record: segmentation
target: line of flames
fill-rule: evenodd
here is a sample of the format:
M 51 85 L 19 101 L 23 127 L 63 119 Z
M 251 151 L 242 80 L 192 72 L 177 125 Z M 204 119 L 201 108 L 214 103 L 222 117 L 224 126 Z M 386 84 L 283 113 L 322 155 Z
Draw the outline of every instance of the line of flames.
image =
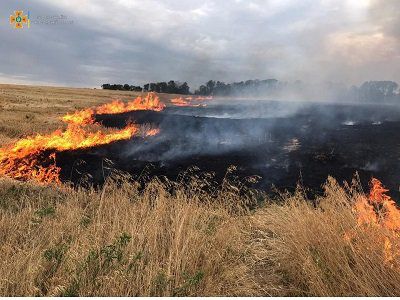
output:
M 113 101 L 94 108 L 89 108 L 77 111 L 73 113 L 63 116 L 62 120 L 70 124 L 77 124 L 81 125 L 94 124 L 94 115 L 111 114 L 116 114 L 140 110 L 146 110 L 161 111 L 165 108 L 165 104 L 161 102 L 157 94 L 153 92 L 149 92 L 145 97 L 139 96 L 133 100 L 126 103 L 119 100 L 115 100 Z
M 59 129 L 49 134 L 44 135 L 40 134 L 20 139 L 16 143 L 0 148 L 0 176 L 5 176 L 20 180 L 33 180 L 42 183 L 60 183 L 60 168 L 56 166 L 56 151 L 74 150 L 109 144 L 116 141 L 125 140 L 129 139 L 140 132 L 138 125 L 132 124 L 128 124 L 125 128 L 116 130 L 107 130 L 107 132 L 102 128 L 94 132 L 90 131 L 86 125 L 90 124 L 94 124 L 94 113 L 109 113 L 114 114 L 134 110 L 144 110 L 149 109 L 158 111 L 162 110 L 165 106 L 154 93 L 149 93 L 145 98 L 139 97 L 132 101 L 126 104 L 116 101 L 100 106 L 95 109 L 86 109 L 70 114 L 65 115 L 62 119 L 69 124 L 65 130 Z M 158 134 L 158 129 L 150 129 L 144 135 L 151 136 Z
M 202 103 L 198 103 L 200 101 L 211 100 L 214 98 L 211 96 L 205 97 L 199 96 L 195 98 L 190 96 L 189 97 L 183 98 L 184 97 L 179 97 L 171 99 L 171 103 L 176 106 L 185 107 L 183 106 L 197 107 L 206 106 L 206 104 Z M 197 102 L 197 103 L 191 102 L 193 101 Z

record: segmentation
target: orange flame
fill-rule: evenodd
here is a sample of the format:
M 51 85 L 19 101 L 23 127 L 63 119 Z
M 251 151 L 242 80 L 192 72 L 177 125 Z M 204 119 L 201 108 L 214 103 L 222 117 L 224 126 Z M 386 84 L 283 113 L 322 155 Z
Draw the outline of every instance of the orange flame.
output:
M 158 134 L 159 134 L 160 130 L 157 128 L 153 129 L 151 129 L 146 132 L 146 136 L 154 136 Z
M 368 197 L 360 196 L 357 200 L 354 207 L 357 214 L 357 218 L 358 225 L 364 225 L 381 226 L 379 227 L 389 230 L 388 235 L 399 236 L 400 232 L 400 210 L 396 205 L 395 201 L 391 197 L 386 194 L 388 191 L 377 178 L 371 178 L 371 189 Z M 390 238 L 386 236 L 383 242 L 383 247 L 384 263 L 391 263 L 400 253 L 400 252 L 393 248 Z
M 0 148 L 0 176 L 6 176 L 20 180 L 33 180 L 44 183 L 49 183 L 51 182 L 60 183 L 59 177 L 61 169 L 56 166 L 55 156 L 56 151 L 74 150 L 79 149 L 108 144 L 116 141 L 129 139 L 139 131 L 138 126 L 131 124 L 122 129 L 107 133 L 100 130 L 96 132 L 89 132 L 83 126 L 95 123 L 94 118 L 94 114 L 113 114 L 136 110 L 152 110 L 159 111 L 164 109 L 165 105 L 160 101 L 158 96 L 154 93 L 148 93 L 146 97 L 138 97 L 132 101 L 127 103 L 116 101 L 98 107 L 93 109 L 89 108 L 65 115 L 62 120 L 68 124 L 67 129 L 63 131 L 59 129 L 50 134 L 46 135 L 37 134 L 36 136 L 24 138 L 11 145 Z M 146 132 L 146 136 L 153 136 L 159 133 L 159 129 L 151 129 Z
M 200 101 L 209 100 L 213 100 L 213 96 L 199 96 L 194 100 Z
M 125 103 L 119 100 L 115 100 L 92 109 L 90 108 L 82 110 L 77 111 L 71 114 L 68 114 L 62 118 L 63 121 L 72 124 L 81 125 L 94 124 L 94 115 L 107 114 L 115 114 L 139 110 L 147 110 L 160 111 L 165 108 L 165 104 L 161 102 L 159 98 L 156 93 L 150 92 L 144 97 L 139 96 L 133 100 L 127 103 Z
M 193 107 L 205 106 L 205 104 L 195 104 L 191 103 L 192 97 L 188 97 L 184 99 L 183 97 L 177 97 L 179 98 L 175 98 L 171 99 L 171 103 L 175 105 L 175 106 L 186 107 L 188 106 Z
M 138 110 L 149 110 L 160 111 L 165 108 L 165 104 L 161 102 L 159 98 L 156 93 L 150 92 L 144 97 L 139 96 L 131 102 L 126 103 L 126 104 L 118 100 L 112 102 L 98 107 L 95 109 L 96 114 L 112 114 L 121 113 Z
M 0 148 L 0 176 L 6 176 L 20 180 L 34 180 L 46 183 L 54 182 L 59 183 L 59 178 L 60 168 L 56 167 L 55 160 L 55 151 L 73 150 L 108 144 L 115 141 L 128 139 L 138 132 L 138 126 L 134 125 L 129 125 L 120 130 L 116 130 L 110 133 L 105 133 L 101 131 L 93 132 L 89 132 L 77 125 L 69 125 L 65 131 L 57 130 L 48 135 L 37 135 L 19 140 L 15 144 Z M 48 161 L 48 166 L 41 166 L 41 160 Z M 49 151 L 52 153 L 47 157 L 42 157 L 45 151 Z
M 68 114 L 63 117 L 62 118 L 63 121 L 70 124 L 83 125 L 93 124 L 94 123 L 94 119 L 93 117 L 95 113 L 93 109 L 88 108 L 83 110 L 77 111 L 71 114 Z
M 355 209 L 358 215 L 358 220 L 359 224 L 376 224 L 388 229 L 395 231 L 400 231 L 400 211 L 397 207 L 395 201 L 389 196 L 385 193 L 389 191 L 382 184 L 378 179 L 372 177 L 371 182 L 371 188 L 370 192 L 369 197 L 360 197 L 355 204 Z
M 378 223 L 378 219 L 375 210 L 374 212 L 374 207 L 369 203 L 368 198 L 364 197 L 365 196 L 360 196 L 357 200 L 354 206 L 356 211 L 358 215 L 358 217 L 357 221 L 358 225 L 368 224 L 371 225 L 375 225 Z

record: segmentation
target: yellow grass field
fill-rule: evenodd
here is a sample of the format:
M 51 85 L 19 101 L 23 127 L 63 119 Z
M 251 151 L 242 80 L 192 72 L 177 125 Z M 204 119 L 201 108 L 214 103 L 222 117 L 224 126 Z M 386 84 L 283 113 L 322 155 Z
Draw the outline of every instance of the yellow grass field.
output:
M 57 87 L 31 86 L 4 84 L 0 84 L 0 145 L 3 145 L 22 136 L 38 132 L 46 132 L 51 131 L 64 125 L 59 119 L 68 112 L 105 103 L 115 99 L 119 99 L 123 101 L 131 100 L 142 93 L 135 92 L 105 90 L 99 89 Z M 172 95 L 160 94 L 160 99 L 168 104 L 170 99 L 177 95 Z
M 295 194 L 282 194 L 280 199 L 271 199 L 260 193 L 241 193 L 228 182 L 224 182 L 215 197 L 200 191 L 198 179 L 184 186 L 172 182 L 173 189 L 155 179 L 141 192 L 136 184 L 120 178 L 110 178 L 100 190 L 73 188 L 61 185 L 38 185 L 32 182 L 20 182 L 0 177 L 0 296 L 270 296 L 400 296 L 400 238 L 398 233 L 377 223 L 361 223 L 355 205 L 360 197 L 366 197 L 356 181 L 344 187 L 332 178 L 327 179 L 325 194 L 314 203 L 306 199 L 300 187 Z M 7 144 L 24 135 L 52 130 L 63 125 L 58 118 L 67 112 L 107 102 L 113 98 L 130 99 L 138 93 L 84 89 L 0 85 L 0 145 Z M 161 100 L 168 101 L 172 95 L 161 95 Z

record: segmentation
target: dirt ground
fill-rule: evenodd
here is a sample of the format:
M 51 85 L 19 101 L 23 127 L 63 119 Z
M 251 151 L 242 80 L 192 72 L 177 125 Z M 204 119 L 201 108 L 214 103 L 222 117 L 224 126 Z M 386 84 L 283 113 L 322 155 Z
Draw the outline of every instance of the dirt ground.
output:
M 104 90 L 100 89 L 58 87 L 0 84 L 0 145 L 8 144 L 18 138 L 38 132 L 43 133 L 52 131 L 65 125 L 60 121 L 60 117 L 68 112 L 105 103 L 117 99 L 124 101 L 129 100 L 141 94 L 140 92 Z M 177 95 L 159 94 L 161 100 L 167 103 L 172 98 Z

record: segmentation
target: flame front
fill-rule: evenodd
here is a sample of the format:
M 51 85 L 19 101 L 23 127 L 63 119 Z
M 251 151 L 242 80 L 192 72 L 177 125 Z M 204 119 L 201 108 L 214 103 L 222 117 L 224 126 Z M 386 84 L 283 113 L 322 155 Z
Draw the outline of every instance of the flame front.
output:
M 188 106 L 192 107 L 207 106 L 204 104 L 196 104 L 191 102 L 193 99 L 193 97 L 189 97 L 185 98 L 181 97 L 179 97 L 171 99 L 171 103 L 175 105 L 176 106 L 184 107 Z
M 213 96 L 197 96 L 195 100 L 199 101 L 212 100 L 213 100 Z
M 60 168 L 56 167 L 55 160 L 55 151 L 73 150 L 108 144 L 115 141 L 130 139 L 139 130 L 137 125 L 129 125 L 122 129 L 113 131 L 109 133 L 105 133 L 100 130 L 91 133 L 81 126 L 69 124 L 65 131 L 57 130 L 48 135 L 37 134 L 36 136 L 24 138 L 18 141 L 14 144 L 0 149 L 0 175 L 9 177 L 20 180 L 34 180 L 46 183 L 53 182 L 60 183 L 59 176 Z M 47 151 L 51 152 L 50 155 L 43 154 Z M 44 167 L 41 161 L 47 161 Z
M 94 120 L 93 115 L 94 117 L 95 112 L 94 110 L 89 108 L 90 109 L 86 109 L 74 112 L 75 113 L 65 115 L 62 119 L 65 122 L 70 124 L 83 125 L 93 124 Z
M 119 100 L 115 100 L 109 103 L 104 104 L 98 107 L 79 110 L 71 114 L 68 114 L 62 118 L 63 121 L 70 124 L 82 125 L 93 124 L 95 115 L 108 114 L 115 114 L 128 112 L 133 111 L 142 110 L 146 110 L 161 111 L 165 108 L 165 104 L 161 102 L 159 98 L 156 93 L 150 91 L 145 97 L 139 96 L 133 100 L 127 103 L 125 103 Z
M 156 93 L 150 92 L 144 97 L 139 96 L 131 102 L 126 103 L 116 100 L 110 103 L 105 104 L 96 108 L 95 111 L 96 114 L 113 114 L 139 110 L 149 110 L 160 111 L 165 108 L 165 104 L 161 102 L 159 98 Z

